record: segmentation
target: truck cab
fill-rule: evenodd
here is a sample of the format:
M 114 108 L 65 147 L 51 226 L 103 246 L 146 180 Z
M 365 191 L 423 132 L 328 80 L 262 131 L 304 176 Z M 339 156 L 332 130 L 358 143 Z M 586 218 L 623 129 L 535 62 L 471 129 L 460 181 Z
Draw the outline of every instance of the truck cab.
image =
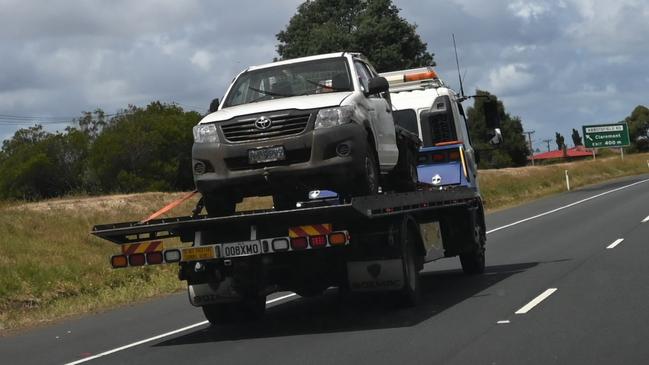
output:
M 461 103 L 462 98 L 443 82 L 430 66 L 384 73 L 380 74 L 388 80 L 390 87 L 390 95 L 393 107 L 393 115 L 396 124 L 418 135 L 423 142 L 418 155 L 418 175 L 421 182 L 438 186 L 461 185 L 478 190 L 476 154 L 471 143 L 466 116 Z

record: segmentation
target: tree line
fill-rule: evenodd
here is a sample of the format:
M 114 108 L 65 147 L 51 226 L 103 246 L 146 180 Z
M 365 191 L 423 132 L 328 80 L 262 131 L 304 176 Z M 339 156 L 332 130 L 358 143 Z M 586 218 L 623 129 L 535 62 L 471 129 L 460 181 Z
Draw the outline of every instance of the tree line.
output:
M 192 127 L 202 118 L 199 113 L 191 111 L 187 112 L 175 105 L 158 102 L 153 102 L 143 108 L 131 106 L 109 118 L 100 108 L 92 112 L 85 112 L 63 131 L 48 132 L 40 125 L 18 130 L 13 137 L 3 142 L 0 152 L 0 198 L 34 200 L 78 193 L 100 194 L 120 192 L 173 191 L 194 189 L 191 168 Z

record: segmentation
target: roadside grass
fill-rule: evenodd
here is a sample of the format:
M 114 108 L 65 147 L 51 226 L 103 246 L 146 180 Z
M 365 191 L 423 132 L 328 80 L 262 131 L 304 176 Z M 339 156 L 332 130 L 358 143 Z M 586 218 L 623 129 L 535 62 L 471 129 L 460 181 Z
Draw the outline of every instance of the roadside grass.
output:
M 549 195 L 566 191 L 565 171 L 568 171 L 571 189 L 603 182 L 614 178 L 649 173 L 649 153 L 626 155 L 623 161 L 617 156 L 582 161 L 540 166 L 530 166 L 522 168 L 511 168 L 488 170 L 480 170 L 479 175 L 479 182 L 487 210 L 494 210 L 501 209 Z
M 139 220 L 179 197 L 185 193 L 146 193 L 140 194 L 97 197 L 77 196 L 34 203 L 0 202 L 0 335 L 64 318 L 107 309 L 178 291 L 184 288 L 184 282 L 177 280 L 177 266 L 171 265 L 114 270 L 109 267 L 108 257 L 120 251 L 118 246 L 88 234 L 93 225 L 115 222 Z M 500 209 L 566 190 L 564 170 L 569 170 L 571 187 L 575 188 L 619 177 L 649 172 L 649 154 L 625 155 L 625 161 L 620 161 L 619 157 L 543 166 L 480 171 L 480 184 L 488 210 Z M 249 198 L 238 206 L 238 210 L 271 208 L 272 200 L 268 198 Z M 196 196 L 170 213 L 176 215 L 189 215 L 197 200 Z M 166 246 L 178 244 L 165 242 Z

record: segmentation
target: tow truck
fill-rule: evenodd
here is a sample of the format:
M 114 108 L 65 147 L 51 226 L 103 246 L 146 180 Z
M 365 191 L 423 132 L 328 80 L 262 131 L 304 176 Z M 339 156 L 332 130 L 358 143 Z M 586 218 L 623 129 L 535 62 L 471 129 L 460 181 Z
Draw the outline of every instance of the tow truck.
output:
M 192 216 L 154 218 L 195 194 L 190 194 L 143 221 L 95 225 L 91 234 L 121 245 L 122 253 L 110 257 L 112 268 L 141 267 L 147 265 L 174 264 L 179 265 L 179 279 L 187 281 L 190 304 L 202 308 L 205 316 L 212 325 L 259 318 L 264 314 L 266 296 L 274 292 L 291 291 L 303 297 L 317 296 L 331 287 L 338 287 L 340 292 L 386 291 L 405 306 L 416 306 L 421 294 L 419 274 L 425 264 L 442 258 L 459 256 L 463 271 L 470 275 L 484 273 L 486 234 L 483 202 L 478 187 L 474 152 L 471 146 L 460 98 L 440 80 L 431 68 L 390 72 L 382 75 L 389 81 L 396 123 L 418 134 L 424 143 L 419 153 L 419 184 L 414 192 L 381 192 L 372 195 L 349 197 L 332 194 L 314 194 L 293 209 L 283 210 L 272 209 L 243 211 L 227 216 L 202 215 L 200 201 Z M 181 247 L 164 249 L 161 241 L 177 239 L 184 243 Z M 488 125 L 497 126 L 497 112 L 486 110 Z M 487 103 L 486 109 L 495 107 Z

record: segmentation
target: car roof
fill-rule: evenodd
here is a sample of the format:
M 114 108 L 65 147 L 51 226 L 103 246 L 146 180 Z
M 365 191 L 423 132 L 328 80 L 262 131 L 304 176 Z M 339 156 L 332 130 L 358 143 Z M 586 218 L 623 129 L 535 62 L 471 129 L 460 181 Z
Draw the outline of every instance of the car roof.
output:
M 256 70 L 266 68 L 297 63 L 308 61 L 340 57 L 344 57 L 345 55 L 349 55 L 356 58 L 365 59 L 360 53 L 350 52 L 334 52 L 336 53 L 331 53 L 309 56 L 291 59 L 278 61 L 260 65 L 250 66 L 246 71 Z

